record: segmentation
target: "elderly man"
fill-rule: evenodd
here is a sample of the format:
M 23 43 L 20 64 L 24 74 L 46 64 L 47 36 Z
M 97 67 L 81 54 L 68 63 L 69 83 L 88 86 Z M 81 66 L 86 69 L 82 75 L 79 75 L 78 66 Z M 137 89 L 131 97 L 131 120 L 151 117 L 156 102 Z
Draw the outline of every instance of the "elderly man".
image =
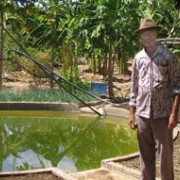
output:
M 176 126 L 178 119 L 178 112 L 180 101 L 180 96 L 177 90 L 174 92 L 174 87 L 176 86 L 177 60 L 173 54 L 167 49 L 156 43 L 156 40 L 161 29 L 152 19 L 143 19 L 140 24 L 140 27 L 135 32 L 138 36 L 143 47 L 141 51 L 137 53 L 133 61 L 133 67 L 131 81 L 131 92 L 129 105 L 130 105 L 129 125 L 134 130 L 136 126 L 135 113 L 136 115 L 138 131 L 138 140 L 140 155 L 140 163 L 142 178 L 144 180 L 155 180 L 156 164 L 156 156 L 155 158 L 156 146 L 160 159 L 160 172 L 162 180 L 174 180 L 173 163 L 173 146 L 172 129 Z

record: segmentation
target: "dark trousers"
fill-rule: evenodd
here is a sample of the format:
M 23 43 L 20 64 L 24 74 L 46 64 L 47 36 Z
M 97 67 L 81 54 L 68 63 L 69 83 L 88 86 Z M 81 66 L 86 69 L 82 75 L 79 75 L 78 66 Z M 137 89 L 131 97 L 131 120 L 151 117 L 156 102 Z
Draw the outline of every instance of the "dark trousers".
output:
M 142 180 L 155 180 L 156 174 L 156 146 L 159 155 L 160 163 L 160 169 L 161 179 L 164 180 L 174 180 L 173 161 L 173 145 L 172 130 L 168 129 L 168 118 L 163 118 L 155 119 L 152 117 L 148 119 L 143 117 L 138 116 L 137 118 L 138 122 L 138 139 L 140 155 L 140 165 L 142 177 Z

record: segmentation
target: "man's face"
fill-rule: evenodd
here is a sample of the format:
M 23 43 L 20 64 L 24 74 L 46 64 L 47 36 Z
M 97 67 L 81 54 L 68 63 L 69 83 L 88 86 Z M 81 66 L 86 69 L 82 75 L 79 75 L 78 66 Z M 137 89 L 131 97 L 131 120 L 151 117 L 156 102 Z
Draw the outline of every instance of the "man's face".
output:
M 156 44 L 156 40 L 158 35 L 158 31 L 155 29 L 146 29 L 148 30 L 143 30 L 139 33 L 139 37 L 141 42 L 143 45 L 143 46 L 148 47 L 154 46 Z

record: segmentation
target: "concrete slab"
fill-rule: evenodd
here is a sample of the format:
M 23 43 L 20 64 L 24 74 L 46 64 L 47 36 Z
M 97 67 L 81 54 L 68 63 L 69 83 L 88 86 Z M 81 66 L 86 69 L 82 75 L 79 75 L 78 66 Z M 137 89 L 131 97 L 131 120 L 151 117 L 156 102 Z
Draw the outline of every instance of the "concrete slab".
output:
M 56 111 L 73 112 L 79 112 L 79 104 L 77 103 L 68 103 L 48 102 L 0 102 L 0 110 L 52 110 Z
M 140 179 L 127 175 L 129 174 L 126 174 L 120 171 L 119 172 L 110 170 L 106 168 L 101 168 L 97 169 L 91 170 L 79 172 L 77 173 L 71 174 L 72 176 L 79 180 L 138 180 Z
M 114 106 L 110 104 L 105 104 L 107 105 L 103 105 L 93 106 L 94 109 L 101 113 L 102 111 L 105 115 L 110 116 L 117 116 L 124 117 L 128 117 L 129 112 L 130 111 L 126 109 L 119 106 Z M 80 110 L 80 112 L 85 113 L 95 113 L 92 110 L 87 107 L 81 107 Z

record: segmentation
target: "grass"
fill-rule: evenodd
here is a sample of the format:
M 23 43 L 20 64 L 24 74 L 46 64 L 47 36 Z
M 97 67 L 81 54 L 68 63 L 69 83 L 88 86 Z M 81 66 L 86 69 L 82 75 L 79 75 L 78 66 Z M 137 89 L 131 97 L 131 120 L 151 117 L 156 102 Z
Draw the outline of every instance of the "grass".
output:
M 18 90 L 14 91 L 7 89 L 1 89 L 0 92 L 0 101 L 3 102 L 17 101 L 22 102 L 22 101 L 41 102 L 80 102 L 77 99 L 68 93 L 62 90 L 58 89 L 50 90 L 52 89 L 38 89 L 32 88 L 34 89 Z M 86 102 L 92 101 L 96 99 L 79 91 L 76 92 L 73 92 L 73 95 L 74 94 L 82 100 Z

